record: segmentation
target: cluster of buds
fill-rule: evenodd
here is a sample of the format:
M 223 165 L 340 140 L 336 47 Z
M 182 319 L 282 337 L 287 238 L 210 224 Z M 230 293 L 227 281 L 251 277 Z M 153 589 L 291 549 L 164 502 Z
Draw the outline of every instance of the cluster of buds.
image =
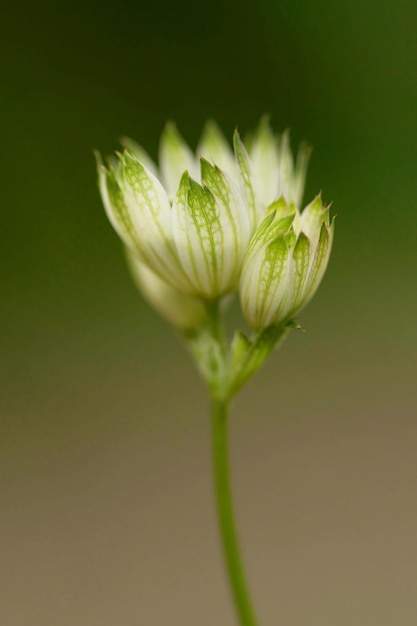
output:
M 130 266 L 137 283 L 145 296 L 157 310 L 179 329 L 187 331 L 197 327 L 204 320 L 208 304 L 234 292 L 239 292 L 243 314 L 250 326 L 258 331 L 273 326 L 283 326 L 291 322 L 314 294 L 326 269 L 333 237 L 333 224 L 329 220 L 329 211 L 319 195 L 302 211 L 302 202 L 309 150 L 301 145 L 295 161 L 290 150 L 288 134 L 274 135 L 267 120 L 262 120 L 257 130 L 248 141 L 243 142 L 236 131 L 233 140 L 233 151 L 213 121 L 207 124 L 194 154 L 171 123 L 167 125 L 161 139 L 158 167 L 141 147 L 131 140 L 123 140 L 125 152 L 110 159 L 106 167 L 99 158 L 99 186 L 107 215 L 126 247 Z

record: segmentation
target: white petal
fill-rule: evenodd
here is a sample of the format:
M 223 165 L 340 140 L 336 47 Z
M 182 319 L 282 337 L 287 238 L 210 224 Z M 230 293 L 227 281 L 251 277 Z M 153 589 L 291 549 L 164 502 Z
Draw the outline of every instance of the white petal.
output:
M 291 256 L 285 239 L 278 238 L 269 244 L 266 253 L 264 262 L 265 266 L 264 273 L 267 283 L 262 307 L 263 311 L 263 326 L 267 326 L 273 323 L 278 323 L 284 319 L 288 314 L 287 303 L 290 297 L 290 265 Z
M 309 273 L 302 298 L 301 306 L 305 306 L 309 300 L 313 297 L 319 286 L 327 267 L 328 262 L 331 250 L 334 230 L 334 221 L 329 228 L 326 223 L 323 222 L 321 228 L 314 256 L 311 261 L 311 265 Z
M 226 172 L 236 183 L 238 180 L 238 167 L 232 151 L 227 141 L 222 133 L 216 123 L 212 121 L 208 121 L 205 126 L 204 130 L 196 151 L 197 156 L 213 163 Z
M 280 193 L 280 180 L 279 176 L 280 168 L 280 159 L 277 144 L 277 140 L 271 128 L 267 119 L 263 118 L 254 136 L 250 152 L 250 156 L 253 168 L 253 184 L 258 201 L 263 210 L 281 195 L 283 195 L 282 190 Z
M 257 253 L 260 249 L 264 249 L 267 244 L 277 237 L 281 237 L 286 236 L 290 229 L 293 225 L 296 213 L 293 213 L 282 198 L 271 206 L 271 211 L 263 220 L 256 230 L 250 241 L 245 261 L 250 257 L 252 253 Z
M 240 287 L 242 309 L 248 322 L 255 328 L 262 327 L 276 322 L 283 314 L 284 308 L 288 306 L 293 296 L 289 292 L 289 276 L 292 271 L 292 260 L 289 249 L 295 236 L 292 227 L 294 214 L 287 215 L 283 214 L 284 208 L 289 209 L 282 199 L 280 205 L 282 210 L 278 210 L 276 214 L 269 214 L 258 228 L 250 243 L 243 265 Z
M 279 140 L 279 160 L 278 173 L 279 171 L 278 195 L 284 197 L 288 203 L 294 203 L 293 192 L 293 182 L 294 168 L 292 152 L 290 148 L 289 135 L 288 131 L 284 132 Z
M 202 187 L 185 172 L 181 179 L 180 185 L 172 209 L 172 216 L 173 232 L 180 261 L 185 272 L 196 293 L 203 297 L 213 298 L 221 294 L 222 290 L 220 276 L 224 251 L 223 247 L 224 237 L 214 196 L 208 189 Z
M 246 252 L 251 232 L 251 226 L 245 201 L 239 189 L 228 175 L 220 170 L 216 165 L 212 165 L 207 161 L 201 158 L 201 176 L 203 184 L 208 188 L 215 198 L 223 236 L 223 246 L 221 258 L 219 262 L 219 278 L 222 291 L 227 291 L 236 287 L 239 279 L 243 258 Z
M 137 159 L 145 166 L 148 171 L 158 178 L 159 174 L 158 169 L 156 165 L 144 148 L 134 140 L 128 137 L 122 137 L 120 140 L 121 145 L 127 149 L 136 156 Z
M 300 233 L 293 251 L 292 258 L 293 265 L 292 288 L 292 297 L 290 307 L 294 313 L 298 310 L 301 304 L 310 272 L 312 254 L 310 241 L 304 233 Z
M 193 153 L 178 131 L 173 123 L 168 123 L 165 128 L 161 137 L 159 153 L 159 160 L 162 179 L 170 200 L 174 199 L 183 173 L 188 170 L 192 177 L 198 178 L 199 174 L 199 164 Z
M 309 161 L 311 154 L 311 149 L 307 144 L 303 143 L 299 147 L 294 171 L 292 187 L 292 200 L 297 208 L 300 209 L 302 202 L 304 192 L 307 170 Z
M 236 160 L 238 165 L 239 173 L 239 180 L 242 193 L 245 198 L 252 230 L 253 232 L 263 217 L 265 212 L 259 205 L 256 200 L 255 192 L 253 184 L 253 172 L 249 157 L 243 143 L 240 138 L 240 137 L 236 129 L 233 140 Z
M 289 256 L 288 247 L 283 237 L 278 237 L 266 246 L 262 253 L 255 255 L 252 262 L 253 265 L 249 272 L 253 271 L 252 290 L 255 286 L 255 298 L 246 291 L 245 282 L 250 275 L 242 274 L 242 306 L 245 314 L 255 327 L 265 327 L 277 322 L 285 316 L 285 298 L 288 287 L 289 265 Z
M 173 239 L 171 213 L 171 209 L 167 195 L 159 181 L 131 153 L 125 153 L 120 172 L 120 180 L 130 220 L 139 244 L 140 252 L 150 267 L 164 279 L 180 289 L 186 289 L 188 284 L 179 263 Z
M 193 329 L 202 322 L 206 314 L 206 310 L 202 302 L 178 291 L 162 279 L 144 264 L 136 254 L 129 252 L 127 254 L 128 264 L 136 284 L 144 296 L 160 315 L 166 318 L 170 323 L 184 331 Z
M 300 218 L 300 227 L 310 240 L 314 249 L 316 247 L 320 233 L 324 215 L 327 210 L 323 206 L 322 200 L 319 194 L 302 212 Z
M 262 262 L 264 257 L 264 250 L 258 250 L 251 254 L 250 258 L 245 259 L 242 271 L 240 286 L 240 298 L 242 310 L 245 318 L 251 327 L 255 328 L 259 327 L 260 315 L 257 304 L 257 295 Z
M 127 246 L 139 249 L 140 245 L 137 239 L 135 229 L 131 221 L 129 213 L 124 201 L 123 193 L 118 184 L 116 178 L 114 171 L 105 167 L 102 162 L 100 155 L 97 154 L 98 183 L 101 196 L 107 216 L 113 227 Z

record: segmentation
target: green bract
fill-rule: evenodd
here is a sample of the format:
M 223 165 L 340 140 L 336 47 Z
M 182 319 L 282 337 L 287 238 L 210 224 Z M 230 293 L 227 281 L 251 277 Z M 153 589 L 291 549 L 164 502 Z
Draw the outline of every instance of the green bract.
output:
M 255 133 L 244 143 L 235 132 L 232 149 L 214 122 L 207 123 L 195 153 L 189 148 L 172 123 L 167 125 L 161 137 L 158 167 L 143 148 L 130 139 L 122 139 L 125 152 L 109 159 L 108 167 L 98 158 L 99 185 L 107 215 L 134 260 L 135 275 L 144 294 L 157 310 L 180 328 L 199 324 L 203 301 L 210 302 L 240 289 L 243 311 L 250 325 L 257 328 L 279 323 L 298 312 L 315 290 L 324 271 L 330 249 L 332 234 L 327 212 L 318 198 L 300 214 L 309 150 L 301 146 L 295 164 L 289 145 L 288 133 L 278 136 L 273 133 L 267 120 L 263 119 Z M 174 314 L 170 315 L 171 302 L 182 303 Z

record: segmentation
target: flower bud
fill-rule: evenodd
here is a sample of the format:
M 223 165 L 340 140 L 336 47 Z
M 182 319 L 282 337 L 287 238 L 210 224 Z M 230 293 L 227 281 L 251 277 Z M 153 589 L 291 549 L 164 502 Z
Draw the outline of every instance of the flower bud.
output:
M 300 214 L 294 205 L 290 205 L 282 198 L 271 206 L 267 216 L 257 229 L 251 241 L 244 261 L 240 285 L 241 304 L 245 318 L 254 329 L 261 329 L 273 325 L 285 325 L 301 310 L 314 294 L 324 274 L 330 253 L 333 236 L 333 224 L 329 223 L 329 207 L 324 207 L 320 195 Z
M 246 288 L 252 260 L 260 251 L 255 247 L 247 255 L 248 243 L 258 227 L 262 230 L 267 208 L 281 196 L 295 214 L 293 218 L 294 233 L 299 236 L 298 226 L 304 219 L 308 238 L 308 219 L 297 215 L 301 201 L 309 152 L 301 148 L 295 166 L 289 145 L 288 135 L 275 136 L 265 118 L 246 147 L 236 131 L 234 138 L 234 154 L 214 122 L 207 122 L 195 155 L 172 123 L 167 124 L 161 138 L 158 167 L 141 146 L 126 137 L 122 141 L 128 150 L 110 159 L 107 168 L 98 157 L 99 185 L 104 205 L 110 221 L 125 245 L 152 271 L 175 290 L 192 297 L 212 300 L 238 290 L 245 253 L 247 258 L 245 276 L 241 283 Z M 273 249 L 282 247 L 282 242 L 268 247 L 270 259 Z

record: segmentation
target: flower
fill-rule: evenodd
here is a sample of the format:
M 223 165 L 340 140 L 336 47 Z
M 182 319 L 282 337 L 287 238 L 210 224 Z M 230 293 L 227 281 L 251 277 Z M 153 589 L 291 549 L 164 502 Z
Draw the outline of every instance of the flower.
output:
M 168 125 L 162 137 L 160 151 L 160 173 L 142 148 L 128 140 L 128 149 L 105 167 L 99 159 L 99 185 L 106 212 L 112 224 L 127 247 L 134 251 L 143 262 L 166 282 L 182 293 L 206 299 L 214 299 L 237 289 L 243 260 L 253 229 L 254 220 L 237 177 L 239 168 L 229 147 L 214 125 L 207 127 L 200 144 L 199 151 L 207 150 L 205 158 L 197 159 L 172 125 Z M 227 172 L 208 160 L 212 155 L 231 171 Z
M 171 123 L 167 124 L 161 137 L 158 167 L 144 149 L 131 139 L 123 138 L 124 152 L 109 159 L 107 167 L 98 156 L 99 188 L 110 221 L 129 251 L 130 266 L 143 293 L 159 312 L 180 328 L 198 321 L 202 310 L 202 301 L 215 300 L 240 289 L 243 312 L 249 324 L 256 328 L 280 323 L 297 313 L 312 295 L 320 282 L 330 251 L 333 229 L 329 222 L 328 211 L 317 198 L 300 214 L 306 174 L 310 151 L 302 144 L 294 161 L 290 148 L 288 132 L 278 136 L 271 129 L 267 118 L 263 118 L 255 132 L 243 142 L 236 130 L 232 149 L 214 122 L 207 122 L 195 154 Z M 171 312 L 169 300 L 177 303 Z
M 321 196 L 317 196 L 301 213 L 293 204 L 288 204 L 283 197 L 271 205 L 268 214 L 255 233 L 251 241 L 244 261 L 240 285 L 241 306 L 246 319 L 253 328 L 260 329 L 275 325 L 283 325 L 291 320 L 307 303 L 317 290 L 326 268 L 332 244 L 334 225 L 329 220 L 329 207 L 323 207 Z

